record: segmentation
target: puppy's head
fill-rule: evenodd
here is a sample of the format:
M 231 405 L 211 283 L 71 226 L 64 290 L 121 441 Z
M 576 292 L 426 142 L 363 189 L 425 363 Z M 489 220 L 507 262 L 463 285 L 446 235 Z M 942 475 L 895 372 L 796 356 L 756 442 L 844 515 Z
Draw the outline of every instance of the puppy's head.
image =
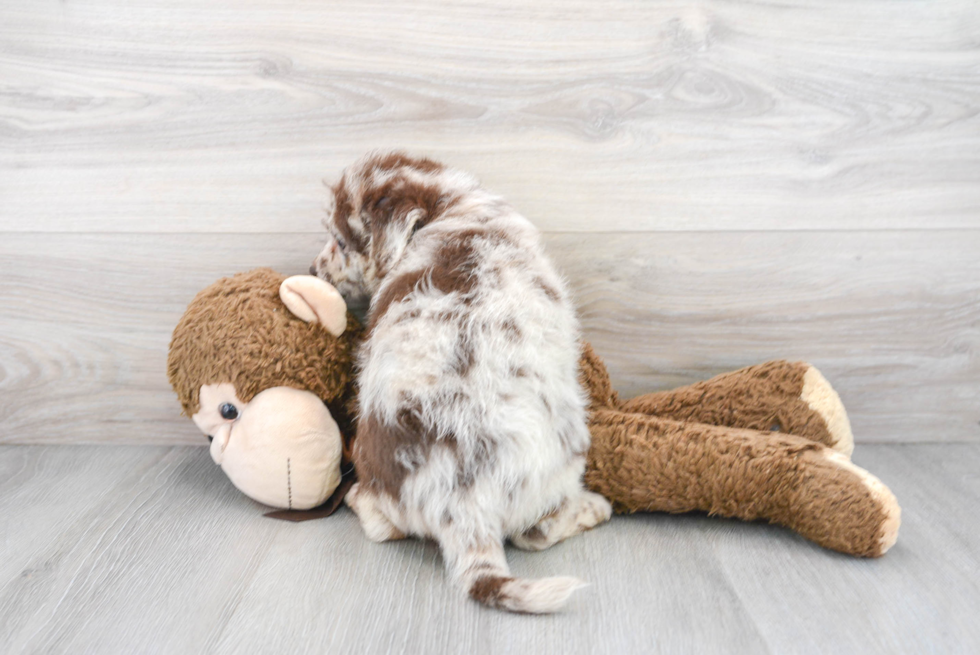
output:
M 311 268 L 311 272 L 334 285 L 350 305 L 363 307 L 368 303 L 387 273 L 397 265 L 414 234 L 428 224 L 436 220 L 468 190 L 475 188 L 476 182 L 472 178 L 425 158 L 414 158 L 398 152 L 369 154 L 344 171 L 339 181 L 333 188 L 333 204 L 324 222 L 328 232 L 327 242 Z

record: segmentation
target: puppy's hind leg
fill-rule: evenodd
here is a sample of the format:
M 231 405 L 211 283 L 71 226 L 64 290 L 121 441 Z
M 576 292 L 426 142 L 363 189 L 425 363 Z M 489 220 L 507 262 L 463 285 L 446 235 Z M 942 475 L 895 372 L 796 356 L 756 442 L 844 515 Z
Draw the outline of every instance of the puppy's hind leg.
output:
M 511 542 L 520 549 L 537 551 L 543 550 L 567 538 L 590 529 L 611 518 L 612 510 L 609 500 L 598 494 L 583 490 L 576 495 L 567 498 L 554 510 L 541 519 L 537 524 L 523 533 L 511 537 Z
M 377 496 L 359 483 L 355 483 L 345 497 L 345 502 L 355 513 L 358 517 L 365 535 L 371 540 L 377 542 L 402 539 L 407 536 L 397 528 L 381 510 Z

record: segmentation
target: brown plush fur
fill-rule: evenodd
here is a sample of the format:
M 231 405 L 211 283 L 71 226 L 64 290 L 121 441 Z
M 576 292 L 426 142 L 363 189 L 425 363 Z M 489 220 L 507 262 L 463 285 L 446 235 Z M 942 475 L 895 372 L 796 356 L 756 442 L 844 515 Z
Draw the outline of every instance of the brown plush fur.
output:
M 617 512 L 663 511 L 676 513 L 694 511 L 749 520 L 764 519 L 788 527 L 827 548 L 860 556 L 877 557 L 891 544 L 884 538 L 889 518 L 882 503 L 869 490 L 859 474 L 827 457 L 833 440 L 823 419 L 799 399 L 807 364 L 775 362 L 736 371 L 691 386 L 620 401 L 610 385 L 605 366 L 587 343 L 581 359 L 581 379 L 591 398 L 590 430 L 593 438 L 585 476 L 587 487 L 609 499 Z M 792 429 L 797 435 L 781 432 Z
M 805 374 L 810 366 L 801 362 L 773 361 L 720 375 L 709 380 L 671 391 L 649 394 L 621 403 L 620 407 L 623 411 L 650 415 L 681 421 L 690 421 L 720 426 L 787 433 L 814 440 L 829 446 L 833 446 L 825 420 L 801 399 Z
M 286 277 L 266 267 L 219 280 L 196 295 L 174 331 L 168 359 L 168 376 L 186 415 L 191 416 L 199 410 L 199 391 L 202 385 L 229 382 L 234 384 L 239 399 L 247 403 L 261 391 L 278 385 L 311 391 L 328 404 L 344 435 L 350 432 L 354 351 L 364 334 L 355 317 L 348 313 L 347 329 L 341 337 L 334 337 L 319 323 L 307 323 L 296 317 L 286 308 L 279 296 L 279 286 Z
M 859 477 L 815 456 L 825 447 L 805 438 L 784 434 L 773 434 L 678 421 L 603 409 L 592 415 L 591 429 L 593 437 L 586 474 L 587 487 L 609 498 L 618 512 L 663 511 L 676 513 L 700 510 L 712 514 L 749 520 L 764 519 L 788 527 L 827 548 L 863 556 L 879 556 L 879 528 L 887 518 Z
M 805 375 L 809 366 L 803 362 L 773 361 L 719 375 L 709 380 L 667 391 L 651 393 L 626 401 L 621 401 L 612 389 L 605 366 L 589 344 L 585 344 L 581 360 L 581 380 L 589 392 L 593 408 L 615 408 L 625 412 L 656 416 L 661 418 L 736 428 L 781 432 L 803 437 L 829 446 L 834 443 L 824 419 L 801 399 Z

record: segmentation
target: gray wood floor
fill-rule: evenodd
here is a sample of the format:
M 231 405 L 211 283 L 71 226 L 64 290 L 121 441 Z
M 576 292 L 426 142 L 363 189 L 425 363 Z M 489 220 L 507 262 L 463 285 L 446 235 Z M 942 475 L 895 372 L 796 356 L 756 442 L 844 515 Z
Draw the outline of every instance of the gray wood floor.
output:
M 860 560 L 825 551 L 780 528 L 691 515 L 615 517 L 609 524 L 538 554 L 508 551 L 512 567 L 520 575 L 574 574 L 591 582 L 564 613 L 548 617 L 514 616 L 487 610 L 457 597 L 448 588 L 435 546 L 413 540 L 379 545 L 368 542 L 346 508 L 330 519 L 291 524 L 262 517 L 260 507 L 236 492 L 202 449 L 192 447 L 0 446 L 0 650 L 6 654 L 29 653 L 478 653 L 980 653 L 980 530 L 980 446 L 973 444 L 909 445 L 859 445 L 854 461 L 880 475 L 903 505 L 903 525 L 897 545 L 881 560 Z

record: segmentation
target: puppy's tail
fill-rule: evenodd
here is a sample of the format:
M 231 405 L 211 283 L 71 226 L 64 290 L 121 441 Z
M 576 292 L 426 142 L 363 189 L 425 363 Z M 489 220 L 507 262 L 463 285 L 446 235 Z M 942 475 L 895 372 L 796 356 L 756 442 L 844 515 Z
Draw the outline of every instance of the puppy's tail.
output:
M 457 585 L 471 597 L 487 606 L 514 612 L 542 614 L 556 612 L 564 606 L 572 593 L 587 584 L 573 577 L 556 577 L 533 579 L 512 578 L 504 554 L 503 542 L 499 540 L 481 541 L 480 545 L 456 549 L 449 545 L 441 543 L 444 558 Z

